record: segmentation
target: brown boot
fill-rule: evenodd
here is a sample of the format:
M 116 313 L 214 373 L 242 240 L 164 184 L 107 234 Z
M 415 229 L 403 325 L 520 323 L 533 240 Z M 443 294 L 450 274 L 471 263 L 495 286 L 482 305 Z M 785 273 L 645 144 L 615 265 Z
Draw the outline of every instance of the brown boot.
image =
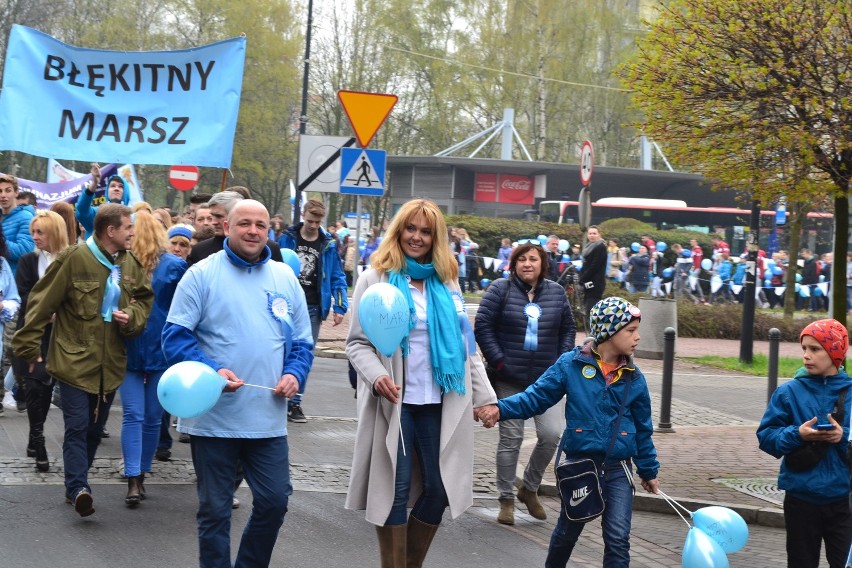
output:
M 131 509 L 139 505 L 141 499 L 140 490 L 140 481 L 139 476 L 128 477 L 128 491 L 124 501 Z
M 517 496 L 519 501 L 523 502 L 527 507 L 531 516 L 537 519 L 542 520 L 546 519 L 547 517 L 545 510 L 538 497 L 537 492 L 528 490 L 525 487 L 521 486 L 518 490 Z
M 407 527 L 404 523 L 403 525 L 389 525 L 376 527 L 379 544 L 379 548 L 381 564 L 381 568 L 405 568 L 406 556 Z
M 514 525 L 514 501 L 513 497 L 508 499 L 499 499 L 500 507 L 500 511 L 498 514 L 497 519 L 498 523 L 508 525 Z
M 410 515 L 409 520 L 407 534 L 407 568 L 421 568 L 439 526 L 425 523 Z

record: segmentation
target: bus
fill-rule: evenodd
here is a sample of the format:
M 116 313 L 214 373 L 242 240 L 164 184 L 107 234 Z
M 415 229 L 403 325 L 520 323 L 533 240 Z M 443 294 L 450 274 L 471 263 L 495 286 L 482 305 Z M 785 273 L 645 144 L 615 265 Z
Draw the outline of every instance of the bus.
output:
M 592 203 L 591 224 L 599 224 L 609 219 L 626 218 L 639 220 L 660 230 L 683 229 L 709 234 L 721 234 L 734 247 L 738 240 L 745 242 L 745 232 L 750 225 L 751 210 L 730 207 L 691 207 L 683 200 L 606 197 Z M 831 239 L 833 228 L 833 213 L 814 211 L 807 214 L 803 227 L 801 245 L 817 252 L 831 251 Z M 579 216 L 578 201 L 542 201 L 539 206 L 539 220 L 558 223 L 575 223 Z M 761 210 L 760 215 L 760 242 L 762 247 L 771 249 L 768 243 L 776 226 L 777 213 L 773 210 Z M 785 225 L 777 226 L 779 239 L 784 242 Z

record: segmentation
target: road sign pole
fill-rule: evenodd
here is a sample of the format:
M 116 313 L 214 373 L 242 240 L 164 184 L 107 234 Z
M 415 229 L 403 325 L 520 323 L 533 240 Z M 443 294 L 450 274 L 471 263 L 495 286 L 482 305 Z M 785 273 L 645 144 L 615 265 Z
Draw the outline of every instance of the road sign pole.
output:
M 357 280 L 359 276 L 360 256 L 360 237 L 361 215 L 361 194 L 356 195 L 356 204 L 355 211 L 356 215 L 355 238 L 354 245 L 356 248 L 356 259 L 353 274 L 353 290 L 357 283 Z

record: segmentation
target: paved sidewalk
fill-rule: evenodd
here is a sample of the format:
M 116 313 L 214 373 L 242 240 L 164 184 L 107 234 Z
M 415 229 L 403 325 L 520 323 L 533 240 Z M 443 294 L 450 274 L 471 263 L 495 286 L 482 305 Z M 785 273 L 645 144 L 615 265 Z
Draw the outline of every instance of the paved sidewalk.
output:
M 675 432 L 654 434 L 662 466 L 660 476 L 662 489 L 691 510 L 715 502 L 738 509 L 749 521 L 752 536 L 746 549 L 730 557 L 733 566 L 768 567 L 786 563 L 783 529 L 778 528 L 782 518 L 774 485 L 778 462 L 758 449 L 754 432 L 766 402 L 766 379 L 702 367 L 678 358 L 675 363 L 671 421 Z M 347 379 L 343 348 L 348 323 L 333 327 L 329 321 L 322 327 L 316 360 L 303 406 L 309 418 L 308 423 L 289 425 L 293 484 L 297 491 L 346 493 L 355 433 L 355 402 Z M 63 477 L 61 459 L 62 417 L 59 411 L 51 410 L 46 430 L 52 467 L 48 474 L 35 473 L 31 458 L 25 458 L 27 416 L 7 409 L 0 421 L 0 486 L 61 485 Z M 632 540 L 632 564 L 636 566 L 678 566 L 687 527 L 665 502 L 640 490 L 636 497 Z M 468 513 L 493 523 L 497 513 L 494 461 L 498 436 L 497 429 L 475 429 L 475 504 Z M 533 545 L 546 548 L 559 511 L 552 471 L 548 471 L 541 491 L 549 518 L 543 522 L 531 518 L 522 506 L 516 511 L 516 525 L 502 529 L 524 535 Z M 121 407 L 116 401 L 107 426 L 113 435 L 101 447 L 90 478 L 94 484 L 123 484 L 120 443 Z M 155 470 L 145 484 L 192 485 L 195 480 L 187 444 L 174 443 L 172 462 L 155 462 Z M 599 566 L 604 551 L 598 523 L 590 523 L 576 548 L 571 566 Z M 676 348 L 679 358 L 709 353 L 738 356 L 738 341 L 679 339 Z M 652 398 L 655 426 L 659 420 L 662 362 L 642 358 L 636 362 L 647 376 Z M 533 427 L 527 428 L 521 464 L 535 442 Z M 782 354 L 798 356 L 799 345 L 782 344 Z M 755 342 L 754 353 L 766 353 L 767 345 Z

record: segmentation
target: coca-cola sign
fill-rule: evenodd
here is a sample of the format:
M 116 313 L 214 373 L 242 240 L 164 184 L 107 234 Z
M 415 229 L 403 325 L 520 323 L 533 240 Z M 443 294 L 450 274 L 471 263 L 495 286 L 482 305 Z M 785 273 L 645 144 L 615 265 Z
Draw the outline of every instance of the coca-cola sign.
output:
M 527 176 L 501 174 L 499 177 L 499 186 L 498 201 L 501 203 L 509 203 L 531 205 L 534 203 L 534 180 Z

